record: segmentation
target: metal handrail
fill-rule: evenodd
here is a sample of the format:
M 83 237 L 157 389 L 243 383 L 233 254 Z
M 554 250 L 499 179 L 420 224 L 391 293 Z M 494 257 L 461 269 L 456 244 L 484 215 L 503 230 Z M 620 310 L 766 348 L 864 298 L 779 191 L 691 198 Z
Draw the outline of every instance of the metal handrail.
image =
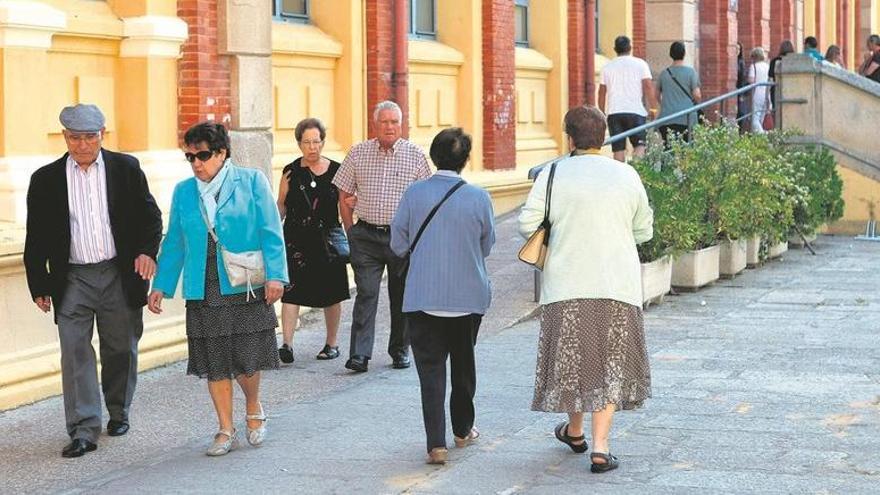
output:
M 602 146 L 606 146 L 618 141 L 639 133 L 650 130 L 682 117 L 719 103 L 722 105 L 722 115 L 723 113 L 723 105 L 725 101 L 731 98 L 751 91 L 759 87 L 764 86 L 771 87 L 776 85 L 776 82 L 769 82 L 754 83 L 737 89 L 662 118 L 657 119 L 627 131 L 609 137 L 604 141 Z M 528 173 L 528 178 L 533 181 L 544 167 L 570 155 L 564 154 L 544 162 L 531 168 Z M 749 112 L 744 115 L 736 119 L 737 122 L 752 115 L 753 112 Z

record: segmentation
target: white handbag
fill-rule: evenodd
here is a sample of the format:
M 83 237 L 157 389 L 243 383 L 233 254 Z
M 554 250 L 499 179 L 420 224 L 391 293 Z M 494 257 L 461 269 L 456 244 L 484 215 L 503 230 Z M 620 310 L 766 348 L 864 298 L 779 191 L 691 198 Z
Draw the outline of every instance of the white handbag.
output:
M 199 208 L 201 212 L 209 233 L 217 244 L 224 267 L 231 286 L 236 287 L 247 286 L 247 301 L 252 296 L 257 297 L 252 286 L 261 285 L 266 282 L 266 274 L 263 254 L 261 250 L 247 251 L 235 253 L 224 248 L 220 242 L 213 227 L 211 227 L 203 208 Z

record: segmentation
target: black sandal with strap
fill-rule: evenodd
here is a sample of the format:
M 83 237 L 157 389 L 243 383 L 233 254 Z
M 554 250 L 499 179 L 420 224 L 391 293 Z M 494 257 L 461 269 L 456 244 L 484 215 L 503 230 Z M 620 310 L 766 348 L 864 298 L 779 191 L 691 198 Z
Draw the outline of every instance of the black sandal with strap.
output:
M 561 442 L 567 445 L 576 453 L 585 453 L 588 449 L 588 445 L 585 440 L 585 436 L 583 435 L 576 437 L 572 437 L 568 435 L 568 422 L 561 422 L 555 429 L 555 437 Z M 579 441 L 584 442 L 579 444 L 573 443 Z
M 591 473 L 603 473 L 619 468 L 619 459 L 609 453 L 608 454 L 600 452 L 592 452 L 590 454 L 591 462 L 593 458 L 599 458 L 604 460 L 606 462 L 598 464 L 594 462 L 591 463 Z
M 337 358 L 340 354 L 338 348 L 339 347 L 334 347 L 325 344 L 322 350 L 317 354 L 316 359 L 321 360 L 329 360 Z

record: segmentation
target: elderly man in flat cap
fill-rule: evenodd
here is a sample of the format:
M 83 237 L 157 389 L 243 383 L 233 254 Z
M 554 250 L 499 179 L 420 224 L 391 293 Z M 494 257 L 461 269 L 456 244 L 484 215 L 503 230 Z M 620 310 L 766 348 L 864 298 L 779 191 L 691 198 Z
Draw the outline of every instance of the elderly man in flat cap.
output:
M 143 329 L 142 309 L 145 304 L 148 281 L 155 273 L 155 261 L 162 233 L 161 215 L 136 157 L 102 149 L 106 119 L 95 105 L 81 104 L 64 108 L 59 116 L 68 153 L 52 163 L 38 169 L 31 177 L 27 198 L 27 229 L 24 259 L 31 297 L 40 310 L 48 313 L 54 305 L 60 340 L 64 403 L 67 431 L 72 441 L 62 451 L 63 457 L 78 457 L 95 450 L 102 425 L 101 390 L 109 413 L 107 435 L 124 435 L 129 429 L 129 409 L 135 389 L 137 372 L 137 345 Z M 101 388 L 98 384 L 95 352 L 91 344 L 95 320 L 99 336 L 101 365 Z

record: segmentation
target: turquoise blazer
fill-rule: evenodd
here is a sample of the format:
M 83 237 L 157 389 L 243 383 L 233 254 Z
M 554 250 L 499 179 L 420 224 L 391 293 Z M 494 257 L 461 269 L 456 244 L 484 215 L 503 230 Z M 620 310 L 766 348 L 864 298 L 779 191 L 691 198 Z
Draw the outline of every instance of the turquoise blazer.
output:
M 215 229 L 221 245 L 231 252 L 262 250 L 266 269 L 266 279 L 287 284 L 289 280 L 280 216 L 266 175 L 259 170 L 240 167 L 227 163 L 231 168 L 219 194 L 215 223 Z M 189 300 L 204 300 L 208 233 L 201 211 L 201 203 L 195 177 L 177 183 L 173 195 L 168 230 L 159 252 L 157 272 L 151 288 L 163 291 L 166 298 L 172 298 L 183 270 L 183 298 Z M 247 287 L 231 287 L 218 251 L 217 264 L 222 295 L 228 295 L 245 292 Z

